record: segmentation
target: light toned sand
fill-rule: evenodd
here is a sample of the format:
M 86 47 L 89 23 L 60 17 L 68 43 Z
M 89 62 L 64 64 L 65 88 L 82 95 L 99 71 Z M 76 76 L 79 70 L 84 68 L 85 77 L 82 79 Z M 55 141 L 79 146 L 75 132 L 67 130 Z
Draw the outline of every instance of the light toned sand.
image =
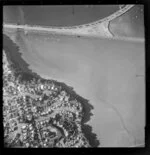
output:
M 57 41 L 51 36 L 47 36 L 34 34 L 28 34 L 28 36 L 18 36 L 17 41 L 21 46 L 20 52 L 22 52 L 24 60 L 29 64 L 31 69 L 44 77 L 50 78 L 64 82 L 68 85 L 72 86 L 78 94 L 90 100 L 90 102 L 94 107 L 92 119 L 89 122 L 101 143 L 101 147 L 106 147 L 131 146 L 144 143 L 145 108 L 145 100 L 144 69 L 144 43 L 134 43 L 119 41 L 112 41 L 104 39 L 79 39 L 63 37 L 55 37 Z M 135 76 L 137 75 L 143 75 L 141 76 Z

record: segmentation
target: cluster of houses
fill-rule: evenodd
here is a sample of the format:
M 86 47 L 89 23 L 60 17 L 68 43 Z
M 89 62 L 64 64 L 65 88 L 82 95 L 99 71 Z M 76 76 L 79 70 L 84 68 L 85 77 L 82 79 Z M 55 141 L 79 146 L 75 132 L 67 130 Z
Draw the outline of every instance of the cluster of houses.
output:
M 23 147 L 38 147 L 38 144 L 43 147 L 49 147 L 51 146 L 56 147 L 60 146 L 65 147 L 82 147 L 84 143 L 86 147 L 89 146 L 87 139 L 83 136 L 81 128 L 82 112 L 82 104 L 75 99 L 71 101 L 70 96 L 65 90 L 60 89 L 62 87 L 55 84 L 49 80 L 43 82 L 40 80 L 37 81 L 33 79 L 33 81 L 28 81 L 23 83 L 16 79 L 11 71 L 10 72 L 8 68 L 8 72 L 5 72 L 5 76 L 7 80 L 7 86 L 3 88 L 5 93 L 4 104 L 4 108 L 3 115 L 5 122 L 3 122 L 5 131 L 7 131 L 5 137 L 9 139 L 12 137 L 14 138 L 9 141 L 16 145 L 23 145 Z M 36 134 L 36 140 L 34 139 Z M 33 144 L 35 140 L 35 146 Z M 51 144 L 55 142 L 57 144 Z M 4 64 L 8 65 L 7 63 Z

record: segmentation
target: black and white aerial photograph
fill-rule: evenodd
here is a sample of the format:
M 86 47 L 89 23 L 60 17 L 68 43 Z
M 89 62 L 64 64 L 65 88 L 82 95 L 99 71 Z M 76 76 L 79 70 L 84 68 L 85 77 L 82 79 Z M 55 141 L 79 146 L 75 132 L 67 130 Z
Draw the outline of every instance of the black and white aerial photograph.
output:
M 4 148 L 106 148 L 116 148 L 145 147 L 145 113 L 146 108 L 145 97 L 145 38 L 144 15 L 144 5 L 140 4 L 117 5 L 3 5 L 3 29 L 2 33 L 3 45 L 2 53 L 3 63 L 3 106 L 2 110 L 4 135 Z

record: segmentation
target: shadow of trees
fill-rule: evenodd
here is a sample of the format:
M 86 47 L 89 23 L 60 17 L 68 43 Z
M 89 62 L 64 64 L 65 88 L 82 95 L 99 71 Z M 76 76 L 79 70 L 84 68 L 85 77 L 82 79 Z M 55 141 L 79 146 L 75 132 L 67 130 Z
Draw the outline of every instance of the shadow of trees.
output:
M 89 142 L 92 147 L 96 147 L 100 144 L 95 133 L 92 132 L 92 127 L 86 124 L 90 119 L 93 114 L 91 112 L 92 108 L 93 109 L 95 108 L 88 102 L 90 101 L 86 99 L 77 94 L 73 88 L 73 87 L 66 85 L 65 83 L 50 79 L 50 80 L 45 79 L 43 78 L 39 75 L 33 72 L 29 68 L 29 64 L 26 63 L 23 59 L 21 55 L 22 55 L 19 51 L 19 47 L 14 43 L 13 42 L 9 37 L 4 34 L 3 35 L 3 48 L 5 51 L 8 61 L 10 60 L 12 69 L 14 70 L 15 77 L 19 77 L 19 80 L 21 80 L 21 82 L 29 82 L 34 79 L 35 80 L 41 80 L 41 82 L 47 81 L 48 82 L 53 82 L 55 85 L 60 86 L 61 86 L 61 89 L 66 91 L 66 93 L 70 95 L 70 100 L 74 100 L 75 99 L 82 104 L 83 108 L 83 111 L 84 115 L 81 124 L 83 132 L 89 141 Z

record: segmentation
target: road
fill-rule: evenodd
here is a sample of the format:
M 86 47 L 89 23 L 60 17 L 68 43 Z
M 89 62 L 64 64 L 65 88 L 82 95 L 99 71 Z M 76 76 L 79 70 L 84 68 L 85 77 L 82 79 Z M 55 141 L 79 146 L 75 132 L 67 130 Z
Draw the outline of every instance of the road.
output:
M 3 28 L 4 32 L 10 30 L 23 29 L 26 35 L 31 32 L 41 32 L 58 34 L 65 35 L 83 36 L 94 37 L 106 38 L 118 40 L 126 40 L 131 41 L 142 42 L 145 40 L 142 38 L 133 38 L 119 37 L 113 36 L 108 27 L 110 21 L 120 16 L 133 7 L 135 5 L 126 5 L 125 7 L 121 9 L 109 16 L 105 18 L 92 23 L 77 26 L 67 27 L 45 27 L 39 26 L 33 25 L 35 26 L 27 25 L 23 25 L 9 24 L 5 23 L 3 24 Z

